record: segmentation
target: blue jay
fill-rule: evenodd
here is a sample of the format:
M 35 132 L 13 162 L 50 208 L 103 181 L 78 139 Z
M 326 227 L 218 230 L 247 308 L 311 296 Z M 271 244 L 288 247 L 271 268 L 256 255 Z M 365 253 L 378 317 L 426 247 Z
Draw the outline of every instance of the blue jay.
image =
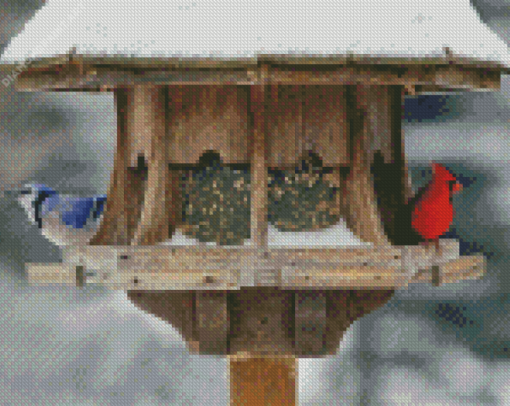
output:
M 102 220 L 104 206 L 106 202 L 106 195 L 98 195 L 91 197 L 75 197 L 67 195 L 61 195 L 56 191 L 42 184 L 29 183 L 24 185 L 22 189 L 17 192 L 17 200 L 26 212 L 31 223 L 38 226 L 45 237 L 51 242 L 59 246 L 74 245 L 86 245 L 95 234 Z M 9 195 L 15 193 L 11 191 Z

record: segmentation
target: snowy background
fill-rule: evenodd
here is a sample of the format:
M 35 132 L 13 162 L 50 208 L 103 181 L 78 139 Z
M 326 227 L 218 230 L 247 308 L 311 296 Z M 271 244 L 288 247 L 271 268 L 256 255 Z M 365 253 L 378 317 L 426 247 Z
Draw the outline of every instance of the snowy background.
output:
M 461 253 L 484 252 L 489 261 L 485 279 L 437 287 L 419 286 L 396 292 L 389 304 L 356 322 L 346 334 L 335 358 L 299 361 L 299 405 L 510 405 L 510 342 L 508 254 L 510 246 L 510 182 L 509 169 L 510 138 L 507 134 L 510 118 L 510 79 L 503 75 L 501 91 L 493 93 L 469 93 L 447 97 L 442 96 L 407 98 L 404 125 L 406 149 L 415 188 L 430 180 L 427 163 L 432 158 L 454 171 L 465 190 L 454 199 L 457 216 L 448 236 L 461 240 Z M 40 235 L 36 227 L 30 226 L 21 208 L 4 198 L 0 204 L 0 405 L 228 405 L 227 360 L 213 357 L 190 356 L 174 328 L 134 307 L 123 292 L 109 292 L 101 287 L 73 288 L 27 286 L 23 269 L 26 262 L 58 262 L 62 253 Z M 15 93 L 13 86 L 0 86 L 0 188 L 35 180 L 65 192 L 84 194 L 106 193 L 115 149 L 116 127 L 112 95 L 73 93 Z M 44 4 L 43 0 L 1 0 L 0 53 L 21 30 Z M 484 22 L 505 41 L 509 41 L 510 0 L 477 0 L 474 6 Z M 347 235 L 344 243 L 355 243 L 340 224 L 333 232 Z M 445 31 L 457 29 L 453 26 L 444 26 Z

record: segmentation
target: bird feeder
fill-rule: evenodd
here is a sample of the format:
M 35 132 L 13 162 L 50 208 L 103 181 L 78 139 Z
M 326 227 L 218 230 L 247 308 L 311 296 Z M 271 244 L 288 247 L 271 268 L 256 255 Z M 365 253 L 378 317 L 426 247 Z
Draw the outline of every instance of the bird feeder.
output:
M 448 48 L 439 56 L 423 58 L 380 58 L 346 53 L 327 57 L 296 55 L 259 55 L 255 58 L 235 61 L 209 59 L 102 57 L 81 54 L 75 50 L 59 58 L 42 58 L 18 74 L 15 87 L 20 91 L 113 91 L 117 118 L 117 146 L 103 223 L 89 245 L 64 247 L 62 264 L 26 264 L 30 283 L 102 284 L 110 288 L 126 290 L 130 300 L 138 307 L 170 323 L 180 332 L 191 353 L 229 357 L 231 404 L 293 405 L 297 403 L 297 359 L 334 356 L 346 330 L 355 320 L 385 304 L 396 290 L 415 283 L 445 284 L 483 277 L 486 265 L 483 255 L 460 256 L 457 240 L 441 240 L 441 257 L 416 244 L 395 244 L 405 231 L 398 226 L 398 212 L 413 195 L 406 160 L 401 122 L 404 96 L 435 92 L 499 90 L 502 65 L 495 62 L 474 60 L 454 55 Z M 339 186 L 338 208 L 351 231 L 371 247 L 283 248 L 267 246 L 268 168 L 293 168 L 306 151 L 314 151 L 331 170 L 330 178 Z M 196 165 L 209 150 L 218 153 L 226 165 L 248 165 L 251 173 L 250 233 L 254 246 L 159 246 L 183 226 L 179 181 L 183 165 Z M 374 183 L 370 168 L 374 168 L 379 181 Z

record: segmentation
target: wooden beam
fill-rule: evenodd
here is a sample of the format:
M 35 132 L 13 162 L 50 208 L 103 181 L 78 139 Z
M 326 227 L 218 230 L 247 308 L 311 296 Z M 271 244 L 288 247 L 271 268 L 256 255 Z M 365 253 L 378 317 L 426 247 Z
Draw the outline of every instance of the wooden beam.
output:
M 378 209 L 385 232 L 392 244 L 397 245 L 413 245 L 414 241 L 406 240 L 407 233 L 401 220 L 404 212 L 403 208 L 413 193 L 405 155 L 404 135 L 402 125 L 404 89 L 398 86 L 381 87 L 380 98 L 384 103 L 378 110 L 377 126 L 383 128 L 377 134 L 376 143 L 372 146 L 373 164 L 374 188 Z
M 117 145 L 113 172 L 111 176 L 109 189 L 107 194 L 108 198 L 101 224 L 96 234 L 88 244 L 93 245 L 129 245 L 134 231 L 133 225 L 137 223 L 138 212 L 136 196 L 141 195 L 141 183 L 129 176 L 129 159 L 132 139 L 128 135 L 128 122 L 130 105 L 133 101 L 133 94 L 132 89 L 117 89 L 114 94 L 115 104 L 117 115 Z
M 501 72 L 496 69 L 485 69 L 455 64 L 450 64 L 441 65 L 437 64 L 423 65 L 406 64 L 398 65 L 391 64 L 381 65 L 343 64 L 345 65 L 313 67 L 276 66 L 271 69 L 270 82 L 281 85 L 361 85 L 373 86 L 380 85 L 407 86 L 433 85 L 448 88 L 455 88 L 460 90 L 475 89 L 485 90 L 490 89 L 499 90 Z
M 368 63 L 353 63 L 346 61 L 339 61 L 335 64 L 321 63 L 315 64 L 283 64 L 273 63 L 269 79 L 273 83 L 279 85 L 394 85 L 411 87 L 416 86 L 436 86 L 442 88 L 465 90 L 498 90 L 500 85 L 501 68 L 496 66 L 479 66 L 459 62 L 445 63 L 432 62 L 419 64 L 408 61 L 401 63 L 374 64 Z M 96 64 L 66 65 L 64 70 L 61 64 L 42 71 L 33 67 L 19 74 L 16 80 L 16 91 L 71 90 L 77 91 L 87 89 L 98 90 L 102 87 L 115 88 L 132 86 L 149 83 L 162 86 L 183 85 L 262 85 L 257 68 L 253 65 L 246 65 L 235 68 L 231 66 L 219 67 L 175 67 L 171 69 L 167 66 L 158 67 L 157 62 L 148 62 L 146 67 L 108 64 Z M 80 75 L 80 68 L 84 73 Z
M 326 354 L 327 350 L 326 340 L 327 328 L 327 312 L 326 308 L 327 302 L 327 296 L 326 291 L 295 291 L 295 352 L 297 356 L 322 356 Z
M 251 145 L 250 150 L 251 154 L 251 183 L 250 187 L 251 201 L 250 230 L 250 235 L 255 246 L 263 248 L 267 245 L 268 223 L 268 164 L 267 159 L 268 155 L 266 127 L 266 106 L 269 88 L 265 83 L 265 79 L 268 74 L 267 65 L 261 72 L 261 78 L 262 85 L 252 87 L 250 104 L 253 122 L 252 132 L 250 138 Z
M 227 308 L 227 291 L 216 291 L 212 292 L 202 291 L 200 292 L 195 292 L 195 304 L 193 318 L 193 341 L 199 343 L 196 352 L 203 355 L 223 355 L 227 354 L 227 349 L 228 335 L 230 327 L 230 320 Z
M 177 70 L 158 70 L 150 69 L 140 72 L 123 68 L 110 67 L 91 67 L 81 76 L 78 70 L 73 69 L 63 72 L 50 71 L 44 72 L 29 71 L 16 80 L 16 91 L 37 91 L 62 89 L 71 90 L 92 89 L 97 90 L 104 86 L 111 88 L 124 87 L 131 87 L 148 84 L 161 86 L 182 85 L 226 85 L 230 84 L 239 85 L 252 85 L 250 71 L 242 70 L 195 70 L 191 71 Z
M 346 217 L 346 222 L 352 232 L 365 242 L 369 242 L 379 245 L 390 245 L 383 228 L 377 206 L 373 183 L 371 178 L 370 167 L 371 158 L 370 151 L 373 138 L 377 136 L 370 122 L 373 98 L 370 97 L 373 90 L 371 86 L 359 86 L 355 88 L 349 88 L 349 105 L 348 117 L 350 121 L 351 145 L 351 169 L 346 181 L 345 193 L 346 207 L 350 213 Z
M 460 280 L 474 276 L 483 277 L 486 265 L 483 256 L 459 257 L 459 242 L 441 239 L 440 243 L 443 256 L 438 258 L 434 252 L 421 246 L 336 249 L 319 248 L 315 249 L 293 249 L 271 248 L 261 251 L 255 248 L 169 247 L 162 246 L 152 247 L 133 246 L 119 247 L 108 246 L 100 247 L 64 247 L 64 264 L 42 266 L 35 264 L 26 265 L 29 279 L 37 283 L 75 283 L 76 266 L 84 266 L 85 283 L 99 283 L 110 289 L 165 290 L 235 290 L 246 286 L 244 273 L 249 272 L 255 280 L 252 286 L 279 287 L 283 289 L 388 289 L 404 287 L 408 284 L 424 280 L 419 271 L 424 270 L 425 274 L 435 265 L 439 265 L 442 279 L 446 281 L 450 272 Z M 457 261 L 461 261 L 460 271 L 455 268 Z
M 152 245 L 168 239 L 168 226 L 175 226 L 174 219 L 170 217 L 169 209 L 172 203 L 172 190 L 168 189 L 170 176 L 167 158 L 167 137 L 166 126 L 168 122 L 166 88 L 150 86 L 136 86 L 135 93 L 143 93 L 140 97 L 134 99 L 144 104 L 144 108 L 137 108 L 136 113 L 140 115 L 135 117 L 135 122 L 142 121 L 143 125 L 140 125 L 141 136 L 149 145 L 150 155 L 146 157 L 148 168 L 148 177 L 144 197 L 144 202 L 140 220 L 131 245 Z

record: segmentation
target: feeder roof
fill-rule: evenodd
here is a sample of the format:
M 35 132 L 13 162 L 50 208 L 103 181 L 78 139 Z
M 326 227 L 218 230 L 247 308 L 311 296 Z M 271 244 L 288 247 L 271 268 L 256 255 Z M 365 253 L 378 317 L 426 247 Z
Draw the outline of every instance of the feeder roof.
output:
M 29 61 L 35 65 L 69 54 L 71 49 L 78 55 L 90 58 L 115 59 L 160 58 L 180 61 L 193 60 L 222 60 L 256 63 L 257 59 L 288 58 L 357 58 L 373 63 L 401 63 L 426 62 L 445 59 L 445 50 L 460 58 L 485 63 L 495 64 L 505 70 L 510 68 L 510 51 L 506 44 L 482 22 L 469 0 L 440 0 L 420 1 L 398 0 L 345 0 L 341 1 L 319 0 L 256 0 L 178 0 L 148 0 L 136 2 L 123 2 L 116 0 L 90 0 L 84 1 L 50 0 L 26 26 L 22 33 L 14 38 L 0 59 L 0 66 L 7 67 Z

